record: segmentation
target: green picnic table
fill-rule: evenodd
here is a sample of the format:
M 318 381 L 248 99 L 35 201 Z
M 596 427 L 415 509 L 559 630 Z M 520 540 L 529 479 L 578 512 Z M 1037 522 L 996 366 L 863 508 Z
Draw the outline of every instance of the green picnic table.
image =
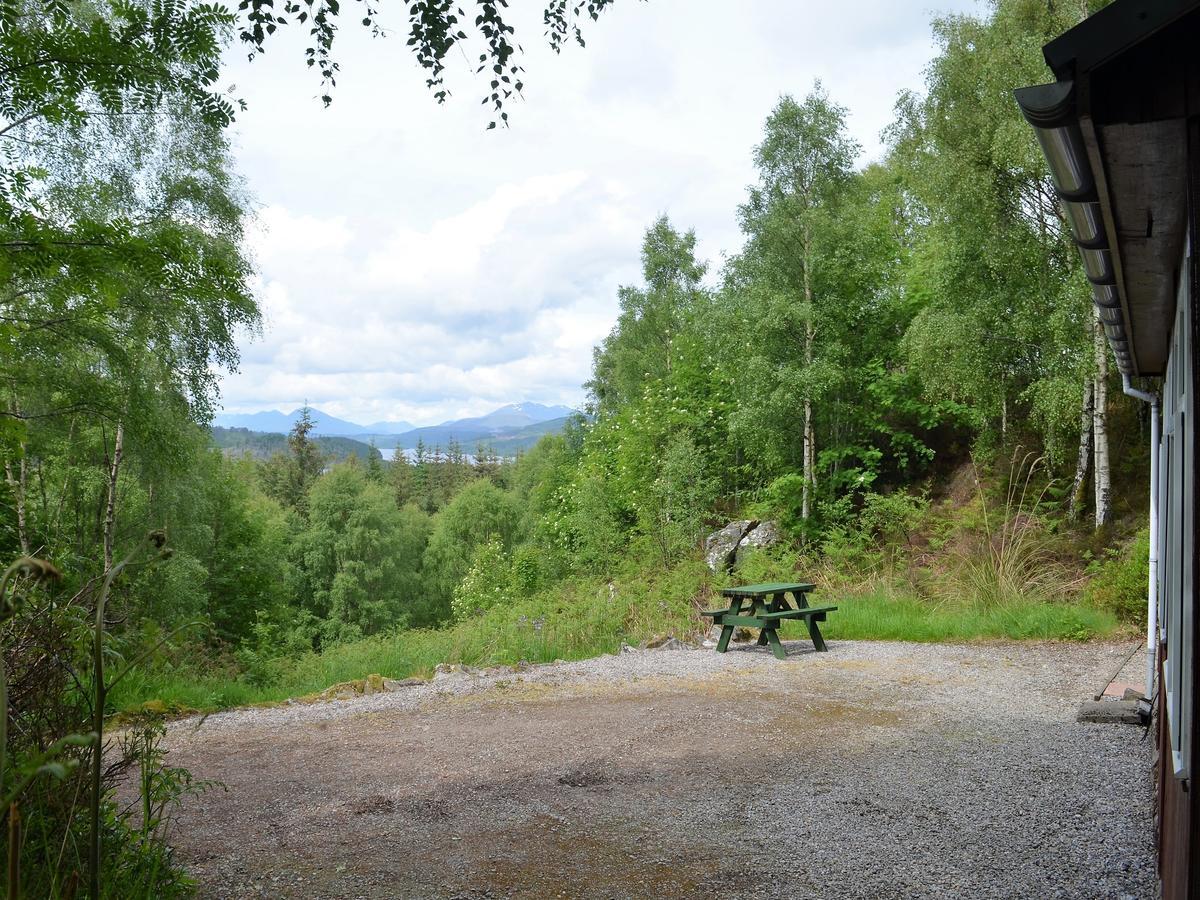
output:
M 804 619 L 816 651 L 825 652 L 827 648 L 817 623 L 825 620 L 828 612 L 836 610 L 837 606 L 810 607 L 805 596 L 815 588 L 812 583 L 770 583 L 733 587 L 722 590 L 722 595 L 730 600 L 727 609 L 704 611 L 701 615 L 713 618 L 715 624 L 723 627 L 716 650 L 723 653 L 727 651 L 729 642 L 736 626 L 761 628 L 757 644 L 762 647 L 769 644 L 775 657 L 779 659 L 786 659 L 786 652 L 777 634 L 779 623 L 787 619 Z M 794 608 L 788 603 L 788 594 L 792 595 L 795 604 Z

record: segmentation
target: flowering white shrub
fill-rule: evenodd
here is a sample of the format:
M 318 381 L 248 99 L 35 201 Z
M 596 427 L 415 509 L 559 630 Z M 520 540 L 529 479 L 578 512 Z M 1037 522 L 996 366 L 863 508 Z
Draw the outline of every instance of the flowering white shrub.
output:
M 454 589 L 451 601 L 451 609 L 455 621 L 460 621 L 498 605 L 511 602 L 515 599 L 510 561 L 499 540 L 491 539 L 476 547 L 468 572 Z

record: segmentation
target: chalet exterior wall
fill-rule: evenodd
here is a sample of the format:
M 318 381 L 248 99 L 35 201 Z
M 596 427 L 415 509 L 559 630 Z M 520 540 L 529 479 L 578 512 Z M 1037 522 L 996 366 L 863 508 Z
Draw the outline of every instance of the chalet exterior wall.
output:
M 1190 228 L 1188 247 L 1181 262 L 1178 296 L 1171 336 L 1170 354 L 1162 387 L 1163 434 L 1160 455 L 1159 529 L 1162 543 L 1159 574 L 1161 606 L 1158 729 L 1159 866 L 1165 900 L 1200 897 L 1200 820 L 1200 804 L 1195 803 L 1197 727 L 1195 696 L 1197 605 L 1196 582 L 1197 547 L 1195 530 L 1197 514 L 1196 441 L 1196 333 L 1197 265 L 1190 248 L 1195 242 L 1195 230 Z

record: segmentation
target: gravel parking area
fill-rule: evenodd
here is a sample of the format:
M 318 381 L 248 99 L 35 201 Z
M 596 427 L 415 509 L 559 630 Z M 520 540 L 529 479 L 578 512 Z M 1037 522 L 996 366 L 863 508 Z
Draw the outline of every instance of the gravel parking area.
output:
M 179 723 L 169 733 L 170 761 L 228 786 L 187 802 L 175 826 L 174 843 L 208 897 L 531 898 L 753 897 L 872 898 L 1148 898 L 1157 896 L 1151 806 L 1151 739 L 1135 726 L 1076 724 L 1077 705 L 1100 688 L 1130 645 L 927 645 L 840 641 L 822 655 L 801 641 L 784 662 L 751 645 L 720 655 L 708 650 L 642 651 L 515 672 L 447 674 L 430 683 L 347 701 L 240 711 Z

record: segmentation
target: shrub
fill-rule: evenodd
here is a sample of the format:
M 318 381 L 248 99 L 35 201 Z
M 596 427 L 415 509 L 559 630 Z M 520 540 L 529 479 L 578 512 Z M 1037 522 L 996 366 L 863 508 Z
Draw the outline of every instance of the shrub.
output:
M 455 621 L 461 621 L 499 605 L 511 602 L 514 592 L 512 567 L 500 541 L 493 539 L 477 546 L 466 574 L 454 589 L 451 601 L 451 611 Z
M 804 522 L 802 515 L 802 501 L 805 482 L 803 476 L 794 473 L 781 476 L 773 481 L 766 489 L 763 501 L 763 505 L 767 514 L 778 522 L 782 530 L 789 535 L 795 536 L 803 532 Z
M 1093 563 L 1089 570 L 1094 576 L 1088 587 L 1087 597 L 1094 605 L 1111 612 L 1124 622 L 1145 626 L 1147 609 L 1149 534 L 1148 529 L 1142 529 L 1122 551 L 1109 551 L 1106 559 Z
M 519 526 L 521 512 L 516 500 L 487 480 L 478 480 L 464 488 L 436 517 L 423 562 L 429 607 L 417 611 L 414 620 L 420 624 L 435 624 L 448 617 L 455 587 L 466 575 L 471 567 L 476 549 L 494 539 L 506 551 L 513 546 Z
M 644 527 L 654 538 L 666 568 L 700 544 L 704 528 L 704 516 L 715 500 L 718 490 L 716 481 L 706 471 L 704 456 L 689 437 L 684 436 L 673 439 L 665 449 L 655 478 L 649 489 L 649 502 L 643 510 Z

